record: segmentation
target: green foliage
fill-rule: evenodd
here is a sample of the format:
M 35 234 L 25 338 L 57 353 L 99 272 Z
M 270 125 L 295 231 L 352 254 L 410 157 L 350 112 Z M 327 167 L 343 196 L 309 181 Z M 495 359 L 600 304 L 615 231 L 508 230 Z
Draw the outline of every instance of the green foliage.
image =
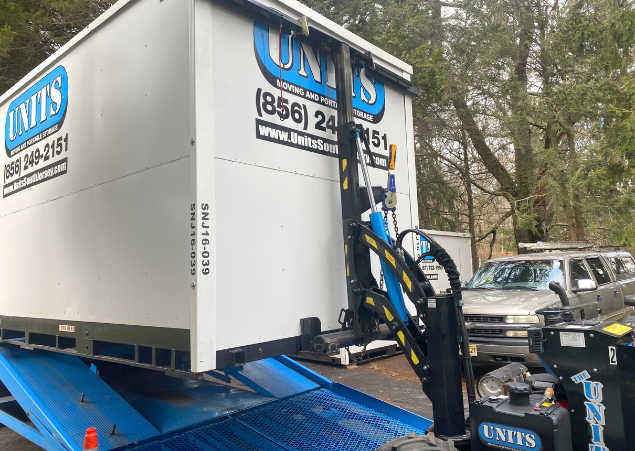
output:
M 0 0 L 0 92 L 4 92 L 16 83 L 30 71 L 69 40 L 108 8 L 115 0 Z

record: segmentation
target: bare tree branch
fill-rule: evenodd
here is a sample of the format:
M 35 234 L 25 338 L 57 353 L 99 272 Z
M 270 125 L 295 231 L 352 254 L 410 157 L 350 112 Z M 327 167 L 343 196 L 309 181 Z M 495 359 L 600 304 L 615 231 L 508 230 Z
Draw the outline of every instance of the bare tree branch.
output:
M 496 231 L 502 224 L 504 222 L 512 215 L 513 211 L 511 209 L 502 215 L 494 226 L 490 228 L 490 230 L 480 238 L 476 240 L 476 242 L 480 242 L 486 238 L 491 234 L 496 232 Z

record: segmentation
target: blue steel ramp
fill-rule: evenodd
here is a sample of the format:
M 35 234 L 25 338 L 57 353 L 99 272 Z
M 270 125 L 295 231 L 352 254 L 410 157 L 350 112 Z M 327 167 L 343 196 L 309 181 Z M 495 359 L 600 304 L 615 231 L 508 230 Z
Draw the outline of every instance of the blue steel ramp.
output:
M 282 398 L 294 395 L 310 390 L 319 388 L 318 384 L 301 375 L 276 359 L 271 358 L 253 362 L 238 368 L 230 368 L 224 369 L 225 373 L 234 377 L 258 393 L 277 398 Z
M 171 377 L 165 377 L 151 383 L 136 383 L 117 392 L 132 406 L 163 434 L 181 429 L 266 403 L 277 399 L 271 397 L 224 385 L 203 381 L 189 380 Z
M 410 433 L 425 434 L 425 431 L 325 389 L 318 389 L 230 415 L 222 420 L 156 441 L 129 448 L 138 451 L 252 451 L 260 450 L 317 451 L 373 451 L 386 442 Z
M 423 434 L 430 421 L 345 386 L 333 382 L 284 356 L 223 370 L 255 391 L 247 391 L 235 386 L 231 380 L 216 374 L 224 383 L 168 377 L 159 372 L 129 367 L 118 368 L 109 375 L 107 366 L 102 379 L 94 373 L 78 357 L 44 351 L 28 351 L 14 346 L 0 345 L 0 378 L 34 426 L 9 414 L 12 398 L 0 398 L 0 422 L 49 451 L 81 451 L 85 428 L 97 427 L 101 451 L 118 450 L 157 451 L 372 451 L 390 440 L 412 433 Z
M 241 368 L 226 370 L 228 374 L 239 378 L 260 393 L 268 393 L 268 401 L 256 406 L 217 417 L 214 421 L 210 421 L 154 439 L 150 439 L 138 445 L 122 448 L 138 451 L 372 451 L 390 440 L 412 433 L 424 434 L 431 421 L 340 384 L 334 383 L 292 360 L 283 356 L 248 364 Z
M 220 377 L 225 385 L 208 380 L 193 380 L 162 376 L 157 372 L 136 374 L 128 372 L 123 376 L 112 378 L 108 376 L 103 377 L 123 398 L 163 434 L 168 433 L 219 418 L 266 403 L 319 388 L 318 384 L 282 363 L 273 359 L 265 359 L 234 368 L 227 368 L 222 371 L 241 382 L 255 392 L 245 390 L 238 386 L 228 384 L 231 379 Z
M 0 421 L 32 441 L 48 450 L 61 450 L 70 451 L 81 450 L 86 428 L 97 427 L 101 451 L 106 451 L 160 435 L 159 431 L 127 403 L 118 394 L 87 367 L 78 357 L 37 350 L 27 351 L 14 346 L 0 345 L 0 378 L 35 426 L 37 430 L 0 410 Z

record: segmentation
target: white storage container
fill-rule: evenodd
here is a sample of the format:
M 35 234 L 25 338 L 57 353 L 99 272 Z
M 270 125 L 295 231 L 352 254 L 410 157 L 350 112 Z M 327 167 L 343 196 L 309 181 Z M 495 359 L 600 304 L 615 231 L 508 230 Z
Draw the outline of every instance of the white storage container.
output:
M 0 98 L 0 117 L 5 118 L 4 147 L 0 161 L 4 176 L 0 212 L 0 324 L 3 339 L 60 351 L 200 372 L 231 364 L 233 350 L 244 350 L 247 361 L 297 350 L 301 317 L 320 317 L 324 331 L 338 328 L 338 312 L 347 305 L 337 152 L 334 66 L 328 54 L 300 36 L 280 35 L 278 27 L 255 18 L 269 7 L 296 19 L 306 16 L 312 33 L 321 32 L 362 52 L 371 51 L 377 64 L 407 80 L 412 68 L 293 0 L 265 0 L 263 5 L 245 3 L 255 12 L 251 16 L 232 7 L 239 3 L 204 0 L 122 0 Z M 411 96 L 394 84 L 357 69 L 354 79 L 356 118 L 367 130 L 378 162 L 385 162 L 390 142 L 397 144 L 398 217 L 402 230 L 416 223 L 417 209 Z M 370 169 L 375 185 L 386 184 L 386 170 Z M 292 114 L 283 120 L 278 113 L 281 96 Z
M 462 281 L 469 281 L 473 274 L 471 260 L 471 234 L 430 230 L 424 230 L 427 234 L 441 245 L 448 253 L 452 258 L 460 272 Z M 449 280 L 442 266 L 438 264 L 435 259 L 430 258 L 422 261 L 420 267 L 423 272 L 437 293 L 445 293 L 446 289 L 450 287 Z M 429 247 L 423 238 L 417 236 L 418 242 L 415 243 L 417 257 L 428 251 Z

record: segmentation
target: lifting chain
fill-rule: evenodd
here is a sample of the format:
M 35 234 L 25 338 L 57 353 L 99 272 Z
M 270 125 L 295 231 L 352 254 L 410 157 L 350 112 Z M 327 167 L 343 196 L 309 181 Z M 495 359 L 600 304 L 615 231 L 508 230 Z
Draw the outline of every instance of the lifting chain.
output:
M 392 212 L 393 223 L 395 232 L 395 240 L 396 240 L 399 234 L 397 219 L 396 212 L 394 209 Z M 387 220 L 387 212 L 385 212 L 386 218 L 386 222 Z

